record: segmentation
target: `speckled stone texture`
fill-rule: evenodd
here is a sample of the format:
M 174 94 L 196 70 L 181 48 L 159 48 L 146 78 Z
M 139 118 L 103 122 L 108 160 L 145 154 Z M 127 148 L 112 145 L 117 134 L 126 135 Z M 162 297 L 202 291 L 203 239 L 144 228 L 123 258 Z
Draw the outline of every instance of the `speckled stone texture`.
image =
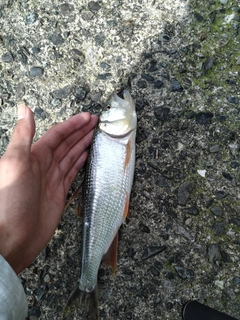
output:
M 128 87 L 137 104 L 138 122 L 136 168 L 130 208 L 131 214 L 120 231 L 117 276 L 113 279 L 109 268 L 101 267 L 99 273 L 99 298 L 100 320 L 150 320 L 161 319 L 172 320 L 181 319 L 182 305 L 192 298 L 237 318 L 240 318 L 240 188 L 240 102 L 239 83 L 240 61 L 240 12 L 239 1 L 201 0 L 146 0 L 58 1 L 2 0 L 0 4 L 0 155 L 5 151 L 16 119 L 16 103 L 23 99 L 29 104 L 34 112 L 37 125 L 36 140 L 52 125 L 84 110 L 99 114 L 113 90 Z M 51 242 L 30 267 L 20 275 L 28 298 L 30 319 L 61 319 L 63 307 L 80 274 L 82 233 L 81 220 L 75 216 L 76 201 L 65 213 Z M 66 319 L 86 319 L 86 314 L 80 309 Z M 76 189 L 81 180 L 80 175 L 73 184 L 70 193 Z M 198 174 L 204 170 L 204 176 Z

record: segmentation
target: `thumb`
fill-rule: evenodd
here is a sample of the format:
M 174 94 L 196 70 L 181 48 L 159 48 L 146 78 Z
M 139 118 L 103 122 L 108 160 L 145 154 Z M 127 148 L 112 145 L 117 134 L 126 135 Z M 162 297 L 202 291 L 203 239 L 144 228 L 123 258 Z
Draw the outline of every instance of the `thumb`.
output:
M 24 156 L 29 153 L 31 148 L 33 137 L 35 133 L 35 123 L 34 119 L 33 114 L 30 108 L 26 106 L 24 102 L 21 102 L 18 106 L 18 121 L 13 131 L 11 139 L 7 149 L 7 154 L 14 152 L 15 157 L 17 152 L 18 154 L 16 155 L 20 156 Z

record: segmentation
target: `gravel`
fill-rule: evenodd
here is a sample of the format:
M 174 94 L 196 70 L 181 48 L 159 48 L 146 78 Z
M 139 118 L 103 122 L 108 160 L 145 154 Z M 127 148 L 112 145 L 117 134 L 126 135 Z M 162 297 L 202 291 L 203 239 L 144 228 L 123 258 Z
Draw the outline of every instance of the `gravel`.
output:
M 120 231 L 117 274 L 113 281 L 110 269 L 101 266 L 99 273 L 99 299 L 100 319 L 137 319 L 141 320 L 162 319 L 170 320 L 181 319 L 182 306 L 190 299 L 195 299 L 236 318 L 240 318 L 240 292 L 239 279 L 240 243 L 239 237 L 240 219 L 239 191 L 240 171 L 239 159 L 240 145 L 239 121 L 240 115 L 239 73 L 240 69 L 239 5 L 237 1 L 208 0 L 148 1 L 144 0 L 134 1 L 120 0 L 53 2 L 36 0 L 32 3 L 28 0 L 14 1 L 3 0 L 0 5 L 0 156 L 4 153 L 16 121 L 16 103 L 23 98 L 33 109 L 36 122 L 35 141 L 52 125 L 82 111 L 98 113 L 104 108 L 111 93 L 127 86 L 137 104 L 138 123 L 136 167 L 130 207 L 131 215 Z M 66 210 L 51 242 L 33 263 L 20 276 L 28 296 L 30 319 L 60 319 L 64 305 L 80 274 L 82 230 L 81 221 L 75 214 L 76 202 Z M 69 319 L 86 318 L 85 312 L 79 309 Z M 69 196 L 75 191 L 81 180 L 80 175 L 72 185 Z

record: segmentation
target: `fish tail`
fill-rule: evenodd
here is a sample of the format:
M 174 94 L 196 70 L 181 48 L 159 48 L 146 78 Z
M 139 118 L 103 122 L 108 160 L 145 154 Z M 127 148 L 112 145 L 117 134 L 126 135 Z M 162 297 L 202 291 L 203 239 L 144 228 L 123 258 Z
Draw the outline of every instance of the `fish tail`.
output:
M 98 292 L 97 285 L 92 292 L 88 292 L 80 290 L 79 285 L 78 283 L 77 285 L 71 294 L 67 302 L 63 312 L 63 317 L 67 316 L 80 306 L 85 305 L 87 305 L 89 309 L 89 316 L 91 320 L 98 320 Z

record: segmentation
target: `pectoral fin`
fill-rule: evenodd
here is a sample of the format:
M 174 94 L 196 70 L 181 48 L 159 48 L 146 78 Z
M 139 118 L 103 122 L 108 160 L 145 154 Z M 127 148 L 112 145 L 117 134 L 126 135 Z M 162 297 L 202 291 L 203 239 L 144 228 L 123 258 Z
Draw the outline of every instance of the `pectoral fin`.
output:
M 115 237 L 106 254 L 103 256 L 102 263 L 106 265 L 111 267 L 113 271 L 114 276 L 116 272 L 117 261 L 117 257 L 118 241 L 118 232 Z
M 132 146 L 131 140 L 130 138 L 126 146 L 126 154 L 124 166 L 124 171 L 125 171 L 129 163 L 131 156 L 132 149 L 131 145 Z
M 64 209 L 67 209 L 68 207 L 72 202 L 75 198 L 79 196 L 79 199 L 77 209 L 77 213 L 76 211 L 77 216 L 81 216 L 82 208 L 82 200 L 81 196 L 82 192 L 82 183 L 73 194 L 68 201 Z

